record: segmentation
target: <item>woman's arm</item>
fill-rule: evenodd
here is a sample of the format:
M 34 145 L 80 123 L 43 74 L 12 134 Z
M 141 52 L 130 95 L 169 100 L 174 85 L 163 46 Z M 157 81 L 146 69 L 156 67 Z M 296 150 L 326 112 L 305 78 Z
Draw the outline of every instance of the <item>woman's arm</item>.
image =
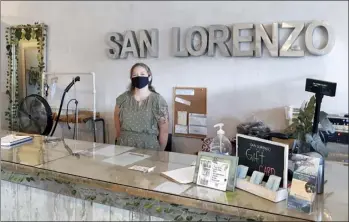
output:
M 169 123 L 168 116 L 164 116 L 166 117 L 161 117 L 159 121 L 158 120 L 159 132 L 159 141 L 161 150 L 165 150 L 168 140 L 169 127 Z
M 167 145 L 169 129 L 169 115 L 168 106 L 165 100 L 162 96 L 159 95 L 156 108 L 156 113 L 155 113 L 158 124 L 159 132 L 159 141 L 161 150 L 165 150 L 165 149 Z
M 118 105 L 116 105 L 114 111 L 114 121 L 116 133 L 116 139 L 120 137 L 120 122 L 119 115 L 120 109 Z

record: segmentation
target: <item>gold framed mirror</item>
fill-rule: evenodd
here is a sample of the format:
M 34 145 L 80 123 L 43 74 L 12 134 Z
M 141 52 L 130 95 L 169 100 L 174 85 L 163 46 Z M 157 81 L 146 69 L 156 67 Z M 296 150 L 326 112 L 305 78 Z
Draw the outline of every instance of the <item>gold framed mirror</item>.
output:
M 9 105 L 5 115 L 9 130 L 18 131 L 18 126 L 17 111 L 20 101 L 32 94 L 37 94 L 41 95 L 42 74 L 46 71 L 46 51 L 47 25 L 40 23 L 11 26 L 7 28 L 5 33 L 6 43 L 6 50 L 8 62 L 6 92 L 9 101 Z

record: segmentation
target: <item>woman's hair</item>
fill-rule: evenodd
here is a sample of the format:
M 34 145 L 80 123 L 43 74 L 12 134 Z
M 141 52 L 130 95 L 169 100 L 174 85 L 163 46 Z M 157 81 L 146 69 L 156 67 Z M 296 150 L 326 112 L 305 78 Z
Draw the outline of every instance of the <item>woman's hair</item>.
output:
M 142 63 L 137 63 L 133 65 L 130 70 L 130 78 L 132 78 L 132 74 L 134 69 L 137 67 L 141 67 L 145 69 L 148 74 L 148 75 L 152 77 L 148 84 L 148 89 L 153 92 L 156 93 L 158 93 L 154 90 L 156 89 L 152 86 L 152 82 L 153 78 L 152 73 L 150 69 L 146 64 Z M 131 82 L 129 89 L 130 91 L 134 91 L 135 87 L 134 87 Z

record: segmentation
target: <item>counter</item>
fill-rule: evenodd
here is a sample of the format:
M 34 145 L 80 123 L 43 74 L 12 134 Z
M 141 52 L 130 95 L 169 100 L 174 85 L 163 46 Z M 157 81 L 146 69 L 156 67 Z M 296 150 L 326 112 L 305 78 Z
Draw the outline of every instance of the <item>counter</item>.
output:
M 287 209 L 285 201 L 276 204 L 238 189 L 234 192 L 222 192 L 194 185 L 181 185 L 171 182 L 160 175 L 161 172 L 189 166 L 197 157 L 193 155 L 138 149 L 80 141 L 65 140 L 72 151 L 78 153 L 79 157 L 71 155 L 64 146 L 62 142 L 45 143 L 43 137 L 35 136 L 32 143 L 22 145 L 8 150 L 2 149 L 1 154 L 2 203 L 1 214 L 6 216 L 5 220 L 17 220 L 24 213 L 22 204 L 26 203 L 31 218 L 51 218 L 50 215 L 42 216 L 49 204 L 43 204 L 33 210 L 33 204 L 37 205 L 40 200 L 28 195 L 28 189 L 38 197 L 51 196 L 53 215 L 57 211 L 56 219 L 59 212 L 67 220 L 77 220 L 77 215 L 87 217 L 89 211 L 87 206 L 100 206 L 95 209 L 106 209 L 107 213 L 95 213 L 94 215 L 107 215 L 106 220 L 116 220 L 112 215 L 117 211 L 119 220 L 149 220 L 226 221 L 254 220 L 259 221 L 290 221 L 294 220 L 321 221 L 348 221 L 348 166 L 339 162 L 327 161 L 325 173 L 325 194 L 317 196 L 315 211 L 310 215 Z M 156 167 L 153 173 L 143 173 L 127 169 L 132 165 L 122 166 L 102 161 L 108 158 L 119 155 L 128 151 L 151 156 L 134 164 L 143 166 Z M 64 212 L 57 210 L 59 203 L 63 206 Z M 0 137 L 5 136 L 7 132 L 0 131 Z M 61 198 L 61 203 L 54 198 Z M 19 202 L 18 198 L 27 199 Z M 91 217 L 86 220 L 91 220 L 96 217 Z M 129 215 L 139 215 L 134 217 Z

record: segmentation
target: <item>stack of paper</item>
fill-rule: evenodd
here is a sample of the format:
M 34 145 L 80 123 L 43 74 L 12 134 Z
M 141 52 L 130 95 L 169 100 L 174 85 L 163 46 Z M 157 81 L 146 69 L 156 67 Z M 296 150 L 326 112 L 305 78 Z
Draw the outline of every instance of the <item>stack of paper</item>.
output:
M 193 182 L 194 174 L 195 170 L 195 166 L 189 166 L 191 167 L 187 167 L 161 173 L 161 175 L 172 181 L 183 184 L 188 184 Z
M 32 139 L 32 137 L 28 136 L 19 136 L 12 134 L 1 138 L 1 147 L 5 149 L 7 148 L 7 149 L 20 144 L 31 141 Z

